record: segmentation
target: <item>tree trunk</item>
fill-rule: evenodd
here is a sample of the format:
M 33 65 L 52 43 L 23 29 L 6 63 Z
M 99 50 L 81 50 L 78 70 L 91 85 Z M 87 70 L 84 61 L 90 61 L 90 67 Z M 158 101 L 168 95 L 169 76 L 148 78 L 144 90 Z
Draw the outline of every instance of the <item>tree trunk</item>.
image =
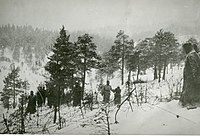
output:
M 74 72 L 72 72 L 72 79 L 71 84 L 70 97 L 70 104 L 72 99 L 71 98 L 71 97 L 74 90 Z
M 158 77 L 159 75 L 158 80 L 159 83 L 161 80 L 161 66 L 159 66 Z
M 56 123 L 57 115 L 57 107 L 54 103 L 54 119 L 53 123 Z
M 85 44 L 84 57 L 84 65 L 83 72 L 82 85 L 81 98 L 81 100 L 83 100 L 83 96 L 84 92 L 85 84 L 86 70 L 86 46 Z
M 158 73 L 159 71 L 158 75 L 159 77 L 157 78 L 159 78 L 158 82 L 162 81 L 161 80 L 161 75 L 162 65 L 161 56 L 161 52 L 159 55 L 159 61 L 157 62 L 159 62 L 158 66 L 159 66 L 158 70 L 159 69 Z
M 147 87 L 147 83 L 146 83 L 145 96 L 145 103 L 147 103 L 147 92 L 148 88 Z
M 122 55 L 122 70 L 121 81 L 121 85 L 125 84 L 124 83 L 124 59 Z
M 155 61 L 154 68 L 154 80 L 158 78 L 157 73 L 157 61 Z
M 167 64 L 167 59 L 165 57 L 164 62 L 164 64 L 163 75 L 162 79 L 165 80 L 165 76 Z
M 62 125 L 61 127 L 61 119 L 60 110 L 60 106 L 59 104 L 58 110 L 59 122 L 59 127 L 61 130 Z
M 22 95 L 21 100 L 22 98 L 21 103 L 21 133 L 20 131 L 21 134 L 25 133 L 25 129 L 24 120 L 24 109 L 23 104 L 24 106 L 24 100 L 22 99 L 24 99 Z
M 169 72 L 169 68 L 167 64 L 166 71 L 168 75 Z
M 58 111 L 59 125 L 60 130 L 61 128 L 61 119 L 60 112 L 61 98 L 61 93 L 60 84 L 58 82 Z
M 70 86 L 73 91 L 74 81 L 74 77 L 73 73 L 75 72 L 72 72 L 71 75 L 71 84 L 70 85 L 72 86 Z
M 16 106 L 16 98 L 15 85 L 15 78 L 14 76 L 13 83 L 13 90 L 14 92 L 13 93 L 14 97 L 13 100 L 14 98 L 13 103 L 13 108 L 17 107 Z
M 124 82 L 124 63 L 125 55 L 125 51 L 124 38 L 123 39 L 123 44 L 122 57 L 122 78 L 121 76 L 122 80 L 121 78 L 122 83 L 121 83 L 123 86 Z
M 137 75 L 137 82 L 139 79 L 140 70 L 140 66 L 139 53 L 138 55 L 138 66 L 137 70 L 138 68 Z
M 171 63 L 170 65 L 171 73 L 173 73 L 173 64 Z
M 128 84 L 128 92 L 130 92 L 130 87 L 131 79 L 130 81 L 131 77 L 131 70 L 129 70 L 128 79 L 127 86 Z
M 3 118 L 5 126 L 6 126 L 7 132 L 5 133 L 10 134 L 10 131 L 7 118 L 6 119 L 4 114 L 3 113 Z
M 82 85 L 81 98 L 83 101 L 83 96 L 84 92 L 85 84 L 86 70 L 86 57 L 84 60 L 84 68 L 83 72 Z

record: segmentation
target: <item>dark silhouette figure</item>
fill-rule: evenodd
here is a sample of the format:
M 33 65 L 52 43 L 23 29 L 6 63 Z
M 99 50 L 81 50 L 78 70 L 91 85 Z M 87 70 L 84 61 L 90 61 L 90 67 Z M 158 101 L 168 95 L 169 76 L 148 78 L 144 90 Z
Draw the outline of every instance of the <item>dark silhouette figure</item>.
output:
M 65 95 L 65 101 L 68 106 L 72 105 L 71 104 L 71 100 L 72 102 L 71 97 L 71 92 L 73 91 L 67 91 Z
M 81 87 L 79 83 L 77 82 L 76 81 L 75 86 L 73 92 L 73 106 L 80 106 L 81 104 L 81 93 L 82 95 L 81 91 Z
M 46 98 L 46 92 L 45 87 L 41 86 L 39 86 L 38 89 L 36 96 L 37 96 L 38 107 L 41 107 L 43 103 L 44 104 L 45 104 Z
M 183 48 L 185 51 L 187 55 L 186 57 L 184 70 L 183 77 L 183 88 L 181 96 L 180 101 L 181 102 L 183 106 L 194 105 L 200 102 L 200 60 L 199 56 L 195 50 L 193 45 L 190 43 L 185 43 L 183 46 Z
M 34 91 L 31 91 L 30 96 L 28 98 L 28 105 L 26 111 L 26 115 L 27 113 L 34 114 L 36 111 L 36 98 L 33 92 Z
M 95 90 L 94 95 L 94 103 L 97 104 L 98 104 L 98 94 Z
M 114 90 L 114 101 L 115 105 L 118 104 L 122 103 L 121 102 L 121 90 L 119 86 Z
M 48 101 L 47 106 L 48 104 L 49 108 L 52 108 L 52 105 L 53 107 L 55 100 L 56 102 L 55 97 L 56 97 L 51 89 L 49 89 L 48 91 L 47 98 L 47 103 Z
M 102 94 L 103 96 L 103 102 L 105 103 L 109 103 L 110 99 L 110 94 L 112 90 L 112 86 L 111 88 L 110 83 L 111 82 L 107 81 L 107 84 L 104 86 Z

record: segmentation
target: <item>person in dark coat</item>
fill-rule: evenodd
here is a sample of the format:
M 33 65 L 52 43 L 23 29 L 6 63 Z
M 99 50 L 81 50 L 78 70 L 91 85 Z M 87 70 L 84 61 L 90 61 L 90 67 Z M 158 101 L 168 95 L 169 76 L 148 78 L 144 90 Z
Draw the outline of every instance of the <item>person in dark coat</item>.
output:
M 110 83 L 111 82 L 107 81 L 107 84 L 104 86 L 102 94 L 103 96 L 103 102 L 105 103 L 109 103 L 110 99 L 110 93 L 112 90 L 112 86 L 111 88 Z
M 48 100 L 47 106 L 48 104 L 49 108 L 53 108 L 52 107 L 54 104 L 56 100 L 54 100 L 56 97 L 54 94 L 53 90 L 51 88 L 49 91 L 48 89 L 47 102 Z
M 81 87 L 79 83 L 77 82 L 76 81 L 75 86 L 73 92 L 73 106 L 80 106 L 81 104 L 81 95 L 82 97 L 81 91 Z
M 121 90 L 119 86 L 114 90 L 114 101 L 115 105 L 122 103 L 121 102 Z
M 38 85 L 38 90 L 36 94 L 37 98 L 38 106 L 41 107 L 44 103 L 45 105 L 46 97 L 46 92 L 45 87 L 40 85 L 39 87 Z
M 183 48 L 185 51 L 187 55 L 186 57 L 184 70 L 183 75 L 183 89 L 181 95 L 180 101 L 182 105 L 183 106 L 187 106 L 194 105 L 200 102 L 200 60 L 199 56 L 195 50 L 193 45 L 190 43 L 185 43 L 184 45 L 183 43 Z
M 69 89 L 66 93 L 66 96 L 65 94 L 66 97 L 65 96 L 66 101 L 67 105 L 70 106 L 71 104 L 71 91 L 72 93 L 71 89 L 69 92 Z
M 36 97 L 33 92 L 34 91 L 31 91 L 30 96 L 28 98 L 28 105 L 26 111 L 26 115 L 27 113 L 34 114 L 36 111 Z

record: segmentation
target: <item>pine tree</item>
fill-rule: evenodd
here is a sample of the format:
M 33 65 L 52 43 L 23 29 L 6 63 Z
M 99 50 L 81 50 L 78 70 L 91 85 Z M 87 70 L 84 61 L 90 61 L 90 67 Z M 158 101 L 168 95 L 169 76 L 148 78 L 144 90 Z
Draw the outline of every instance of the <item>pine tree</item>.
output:
M 114 75 L 112 74 L 119 69 L 120 69 L 120 66 L 118 62 L 119 58 L 119 56 L 118 55 L 114 55 L 114 48 L 116 47 L 112 46 L 112 48 L 107 52 L 106 52 L 102 55 L 102 59 L 99 66 L 97 73 L 101 78 L 104 76 L 108 77 L 107 78 L 108 81 L 109 79 L 109 77 Z
M 93 43 L 92 39 L 94 38 L 88 34 L 84 34 L 84 35 L 78 37 L 78 39 L 76 43 L 76 44 L 78 48 L 78 57 L 80 61 L 81 59 L 81 62 L 79 66 L 81 70 L 82 74 L 82 88 L 81 97 L 83 100 L 83 97 L 85 85 L 86 72 L 90 70 L 92 69 L 90 68 L 97 68 L 98 64 L 99 64 L 99 60 L 101 59 L 99 55 L 98 56 L 96 52 L 97 46 Z
M 135 53 L 137 68 L 138 72 L 137 70 L 137 80 L 138 80 L 140 72 L 142 71 L 145 72 L 146 70 L 147 69 L 153 66 L 152 63 L 153 61 L 151 59 L 152 55 L 151 50 L 151 38 L 146 38 L 139 43 L 138 44 L 135 48 Z
M 70 55 L 68 51 L 69 51 L 69 47 L 68 46 L 70 45 L 69 38 L 70 36 L 66 34 L 66 29 L 65 31 L 64 25 L 60 31 L 60 35 L 56 40 L 56 42 L 52 48 L 53 54 L 48 59 L 50 60 L 45 67 L 45 68 L 50 74 L 50 79 L 52 86 L 54 86 L 56 89 L 56 93 L 54 93 L 56 99 L 56 103 L 54 105 L 55 113 L 54 120 L 54 124 L 56 120 L 56 116 L 57 108 L 58 106 L 59 119 L 59 123 L 61 126 L 60 119 L 60 114 L 61 94 L 62 88 L 65 84 L 66 79 L 67 81 L 68 72 L 69 68 L 68 70 L 67 62 L 65 62 L 70 60 L 66 60 L 67 56 Z
M 112 75 L 113 73 L 119 69 L 121 70 L 121 83 L 124 84 L 124 77 L 125 69 L 126 67 L 129 71 L 129 73 L 131 73 L 130 71 L 134 69 L 131 69 L 131 62 L 132 64 L 134 57 L 133 59 L 134 49 L 134 43 L 132 39 L 130 40 L 128 40 L 129 36 L 125 34 L 123 30 L 120 30 L 117 35 L 116 38 L 115 42 L 114 40 L 115 45 L 113 45 L 109 51 L 103 54 L 103 60 L 100 68 L 98 72 L 98 74 L 104 73 L 107 74 L 107 78 L 108 80 L 108 76 Z
M 60 107 L 63 93 L 64 95 L 64 89 L 67 88 L 71 88 L 72 92 L 74 89 L 74 85 L 76 80 L 79 80 L 79 78 L 81 71 L 81 60 L 79 56 L 80 52 L 81 51 L 79 46 L 70 42 L 69 39 L 70 35 L 67 35 L 64 27 L 64 25 L 60 31 L 60 35 L 56 40 L 56 41 L 53 46 L 52 49 L 53 54 L 49 57 L 49 61 L 45 67 L 45 68 L 50 74 L 50 81 L 46 82 L 49 83 L 48 88 L 48 90 L 53 90 L 52 97 L 55 99 L 53 104 L 54 106 L 54 123 L 56 122 L 56 118 L 57 108 L 58 106 L 59 122 L 61 128 L 60 115 Z
M 9 101 L 12 96 L 13 98 L 13 108 L 17 107 L 16 106 L 16 97 L 21 93 L 23 93 L 23 89 L 22 86 L 23 82 L 19 77 L 19 72 L 20 70 L 18 66 L 16 69 L 14 65 L 12 65 L 12 69 L 10 73 L 8 73 L 8 75 L 3 81 L 5 85 L 4 86 L 2 94 L 2 98 L 1 100 L 3 101 L 4 107 L 9 109 L 10 103 Z
M 155 36 L 153 37 L 155 44 L 155 52 L 157 52 L 155 57 L 157 57 L 158 63 L 158 69 L 159 83 L 161 78 L 161 72 L 163 67 L 163 81 L 165 78 L 165 74 L 167 65 L 169 62 L 169 58 L 170 60 L 173 56 L 173 52 L 177 49 L 178 45 L 177 41 L 173 33 L 169 32 L 164 32 L 161 28 L 161 30 L 157 32 Z
M 120 30 L 117 35 L 116 38 L 118 38 L 114 41 L 115 43 L 115 53 L 116 53 L 120 56 L 121 60 L 121 79 L 122 83 L 121 83 L 123 86 L 124 82 L 124 78 L 125 64 L 125 59 L 127 47 L 129 42 L 128 43 L 128 38 L 129 36 L 125 34 L 123 30 Z

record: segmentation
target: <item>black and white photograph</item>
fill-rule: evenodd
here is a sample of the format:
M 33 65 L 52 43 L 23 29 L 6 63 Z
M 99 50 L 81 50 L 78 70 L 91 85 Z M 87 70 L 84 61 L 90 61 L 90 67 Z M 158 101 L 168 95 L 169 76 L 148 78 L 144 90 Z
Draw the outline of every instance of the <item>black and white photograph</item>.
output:
M 200 135 L 200 0 L 194 0 L 0 0 L 0 134 L 48 135 Z

